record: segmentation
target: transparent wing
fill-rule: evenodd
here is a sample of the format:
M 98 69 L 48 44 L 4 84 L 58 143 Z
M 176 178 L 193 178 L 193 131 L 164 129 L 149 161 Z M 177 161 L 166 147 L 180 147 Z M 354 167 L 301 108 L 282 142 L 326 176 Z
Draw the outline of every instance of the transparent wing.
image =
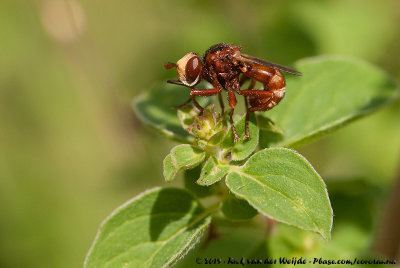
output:
M 255 63 L 281 71 L 299 76 L 303 75 L 301 73 L 287 67 L 283 66 L 273 63 L 257 58 L 246 54 L 241 54 L 241 55 L 243 59 L 241 60 L 247 61 L 250 63 Z

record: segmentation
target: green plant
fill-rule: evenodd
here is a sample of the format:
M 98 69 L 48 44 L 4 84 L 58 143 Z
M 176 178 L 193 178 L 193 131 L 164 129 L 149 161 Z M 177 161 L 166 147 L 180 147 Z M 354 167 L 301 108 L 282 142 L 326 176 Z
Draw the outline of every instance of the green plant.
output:
M 163 84 L 137 98 L 133 104 L 140 119 L 167 137 L 185 143 L 174 147 L 164 160 L 164 179 L 171 182 L 180 171 L 185 171 L 185 189 L 171 188 L 156 188 L 142 194 L 115 210 L 103 223 L 87 256 L 85 267 L 169 267 L 184 256 L 199 240 L 213 218 L 223 216 L 232 220 L 244 220 L 252 218 L 259 213 L 267 216 L 271 219 L 319 234 L 326 240 L 330 239 L 333 215 L 325 183 L 309 162 L 293 149 L 311 142 L 325 134 L 335 130 L 354 120 L 374 111 L 393 101 L 399 95 L 396 86 L 383 72 L 368 64 L 358 60 L 332 56 L 324 56 L 300 60 L 295 67 L 304 74 L 302 78 L 287 76 L 287 94 L 282 102 L 270 112 L 251 115 L 249 125 L 251 139 L 234 143 L 226 115 L 214 111 L 214 105 L 209 105 L 201 117 L 192 107 L 186 107 L 178 111 L 178 117 L 171 106 L 183 102 L 186 97 L 181 88 Z M 244 136 L 245 115 L 234 123 L 240 137 Z M 208 98 L 202 104 L 207 105 Z

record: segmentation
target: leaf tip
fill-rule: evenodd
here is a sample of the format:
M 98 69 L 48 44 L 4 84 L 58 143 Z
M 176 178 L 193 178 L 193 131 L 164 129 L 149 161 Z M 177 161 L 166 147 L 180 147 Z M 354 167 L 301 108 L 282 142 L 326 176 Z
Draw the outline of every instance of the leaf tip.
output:
M 173 155 L 169 154 L 164 158 L 163 165 L 163 175 L 165 179 L 166 182 L 171 182 L 174 178 L 176 176 L 177 170 L 174 165 L 172 156 Z

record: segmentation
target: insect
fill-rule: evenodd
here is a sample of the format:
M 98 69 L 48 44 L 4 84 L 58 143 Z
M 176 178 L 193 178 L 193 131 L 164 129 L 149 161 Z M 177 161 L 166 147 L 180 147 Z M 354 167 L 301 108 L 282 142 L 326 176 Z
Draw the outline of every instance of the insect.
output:
M 229 114 L 231 126 L 235 142 L 240 140 L 235 128 L 232 118 L 237 101 L 235 94 L 244 96 L 246 107 L 245 135 L 244 140 L 250 138 L 248 124 L 250 112 L 270 110 L 278 104 L 284 96 L 285 92 L 285 80 L 281 72 L 284 72 L 300 76 L 301 73 L 286 67 L 273 63 L 245 54 L 241 53 L 241 47 L 225 43 L 220 43 L 210 47 L 205 53 L 202 61 L 196 53 L 190 52 L 185 55 L 176 63 L 167 62 L 164 66 L 167 69 L 176 68 L 178 75 L 178 80 L 167 80 L 168 83 L 180 85 L 190 88 L 190 97 L 184 104 L 173 107 L 178 108 L 192 101 L 202 114 L 204 108 L 196 101 L 195 96 L 207 96 L 218 95 L 219 100 L 223 114 L 224 108 L 221 93 L 222 89 L 227 91 L 229 105 L 231 109 Z M 210 89 L 196 89 L 195 87 L 204 79 L 209 82 L 214 87 Z M 254 89 L 256 82 L 263 83 L 263 89 L 259 90 Z M 250 85 L 245 89 L 241 89 L 244 83 L 250 79 Z

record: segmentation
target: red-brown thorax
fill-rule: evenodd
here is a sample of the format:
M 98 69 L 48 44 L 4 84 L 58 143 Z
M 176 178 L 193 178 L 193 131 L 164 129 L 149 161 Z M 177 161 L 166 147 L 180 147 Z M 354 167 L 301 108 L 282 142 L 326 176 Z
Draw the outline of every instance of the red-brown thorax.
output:
M 205 66 L 204 78 L 209 82 L 215 85 L 215 80 L 216 78 L 220 85 L 225 89 L 235 87 L 238 91 L 239 87 L 235 85 L 241 72 L 237 62 L 234 56 L 240 54 L 241 47 L 229 45 L 230 44 L 218 44 L 213 46 L 207 50 L 204 56 L 204 68 Z

